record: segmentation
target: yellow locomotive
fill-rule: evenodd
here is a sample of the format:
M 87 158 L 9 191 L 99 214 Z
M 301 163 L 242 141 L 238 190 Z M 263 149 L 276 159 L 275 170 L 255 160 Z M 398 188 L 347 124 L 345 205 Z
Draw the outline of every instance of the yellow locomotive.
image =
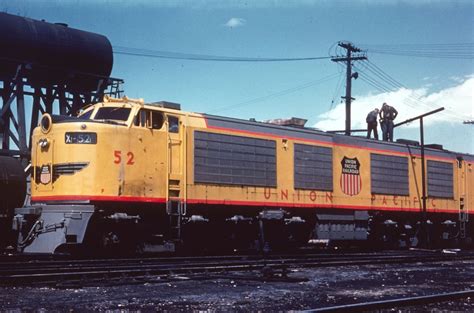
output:
M 427 197 L 426 216 L 422 211 L 420 147 L 403 143 L 391 143 L 327 133 L 303 127 L 298 119 L 275 123 L 250 121 L 181 111 L 179 105 L 167 102 L 149 103 L 125 98 L 119 99 L 105 98 L 103 102 L 84 108 L 78 117 L 68 117 L 44 115 L 32 138 L 32 159 L 31 206 L 17 209 L 13 227 L 19 232 L 18 248 L 22 251 L 51 253 L 65 249 L 84 246 L 95 248 L 114 247 L 132 250 L 171 251 L 178 242 L 192 247 L 221 246 L 234 248 L 251 246 L 263 238 L 274 247 L 305 244 L 312 240 L 363 241 L 374 243 L 416 245 L 421 230 L 420 221 L 426 219 L 426 232 L 433 242 L 468 240 L 474 234 L 469 211 L 474 208 L 474 156 L 433 148 L 425 148 Z

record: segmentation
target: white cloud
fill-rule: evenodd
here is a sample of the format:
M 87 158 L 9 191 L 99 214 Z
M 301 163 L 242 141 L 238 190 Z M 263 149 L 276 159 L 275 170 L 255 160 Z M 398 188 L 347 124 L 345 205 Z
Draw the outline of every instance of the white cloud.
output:
M 224 26 L 232 28 L 243 26 L 246 24 L 246 20 L 242 18 L 238 18 L 234 17 L 230 19 L 224 24 Z
M 359 96 L 352 104 L 352 129 L 363 129 L 367 127 L 365 120 L 367 113 L 375 108 L 380 108 L 382 103 L 386 102 L 396 108 L 399 114 L 395 122 L 401 122 L 444 106 L 444 111 L 429 116 L 424 119 L 425 126 L 434 130 L 442 125 L 451 133 L 445 138 L 448 142 L 442 143 L 446 146 L 453 145 L 462 149 L 461 151 L 472 150 L 467 152 L 472 153 L 474 143 L 472 137 L 473 125 L 463 125 L 463 121 L 474 119 L 474 78 L 471 74 L 461 81 L 458 85 L 435 92 L 429 93 L 427 88 L 415 89 L 402 89 L 392 92 Z M 345 126 L 345 103 L 340 103 L 333 109 L 318 116 L 319 120 L 314 127 L 324 130 L 342 130 Z M 404 134 L 413 135 L 414 139 L 418 139 L 418 132 L 419 122 L 415 121 L 407 125 L 397 128 L 396 133 L 404 128 Z M 433 141 L 438 139 L 433 137 Z
M 437 75 L 435 76 L 427 76 L 422 78 L 423 81 L 437 81 L 439 80 L 439 76 Z
M 462 83 L 464 81 L 464 77 L 456 76 L 450 76 L 449 79 L 457 83 Z

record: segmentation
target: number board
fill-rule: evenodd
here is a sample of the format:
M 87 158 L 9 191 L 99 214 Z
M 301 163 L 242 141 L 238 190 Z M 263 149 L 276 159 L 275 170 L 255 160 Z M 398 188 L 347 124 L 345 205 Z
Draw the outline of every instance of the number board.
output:
M 92 132 L 66 132 L 65 135 L 65 143 L 68 144 L 96 144 L 97 142 L 97 134 Z

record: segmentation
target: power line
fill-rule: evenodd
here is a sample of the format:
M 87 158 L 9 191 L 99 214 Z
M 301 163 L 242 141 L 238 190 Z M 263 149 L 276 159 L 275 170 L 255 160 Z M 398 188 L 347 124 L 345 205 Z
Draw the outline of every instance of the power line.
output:
M 449 44 L 358 44 L 372 53 L 400 56 L 432 58 L 451 59 L 474 59 L 474 43 L 453 43 Z
M 174 52 L 168 51 L 150 50 L 127 47 L 119 46 L 113 46 L 113 50 L 114 54 L 146 57 L 166 59 L 184 60 L 193 61 L 207 61 L 230 62 L 284 62 L 307 61 L 329 59 L 332 57 L 326 56 L 288 58 L 263 58 L 241 57 L 220 56 L 214 55 L 206 55 L 187 53 Z
M 342 65 L 339 63 L 335 63 L 338 64 L 340 67 L 340 76 L 338 82 L 334 91 L 329 110 L 331 110 L 333 109 L 335 105 L 336 97 L 339 95 L 342 88 L 345 75 L 343 73 Z
M 387 87 L 387 82 L 383 79 L 379 79 L 372 77 L 369 72 L 365 72 L 361 67 L 355 66 L 357 70 L 364 74 L 359 76 L 362 80 L 383 93 L 388 92 L 395 92 L 403 87 L 393 87 L 389 83 Z M 422 105 L 428 108 L 431 108 L 427 105 L 409 95 L 403 99 L 403 103 L 412 108 L 415 109 Z
M 389 92 L 396 91 L 403 88 L 409 90 L 409 89 L 386 73 L 373 63 L 369 63 L 370 61 L 366 63 L 360 63 L 364 66 L 364 70 L 366 69 L 374 75 L 373 81 L 381 82 L 379 84 L 384 86 L 385 90 Z M 419 102 L 420 98 L 416 98 L 410 95 L 406 96 L 414 106 L 412 107 L 417 107 Z M 359 68 L 358 69 L 369 77 L 370 73 L 366 72 Z M 420 103 L 424 106 L 426 104 Z
M 467 42 L 463 43 L 430 43 L 426 44 L 420 43 L 409 43 L 387 44 L 375 44 L 363 43 L 359 43 L 359 45 L 364 47 L 393 48 L 419 49 L 446 49 L 454 47 L 456 48 L 459 47 L 463 48 L 464 47 L 470 47 L 474 46 L 474 42 Z
M 317 80 L 312 81 L 290 88 L 273 93 L 268 95 L 255 98 L 246 101 L 240 102 L 235 104 L 214 109 L 208 112 L 218 112 L 232 109 L 267 100 L 271 98 L 275 98 L 299 91 L 330 80 L 335 78 L 341 73 L 333 73 L 333 74 L 323 77 Z
M 411 90 L 401 83 L 385 72 L 379 67 L 375 63 L 368 61 L 367 65 L 369 70 L 376 73 L 379 78 L 383 81 L 386 81 L 397 89 L 403 88 L 407 90 Z M 412 90 L 410 94 L 406 97 L 411 100 L 411 102 L 416 104 L 416 106 L 421 105 L 429 109 L 433 108 L 425 102 L 424 102 L 423 98 L 425 95 L 419 93 L 414 90 Z M 460 114 L 450 109 L 446 109 L 440 114 L 442 114 L 458 119 L 462 119 L 461 115 L 466 117 L 469 115 Z
M 392 55 L 396 56 L 417 57 L 427 58 L 444 59 L 474 59 L 474 53 L 464 54 L 450 54 L 428 53 L 416 53 L 412 52 L 394 51 L 386 51 L 380 50 L 370 49 L 369 52 L 379 54 Z
M 387 92 L 395 92 L 403 88 L 407 90 L 411 90 L 400 83 L 395 79 L 385 72 L 379 67 L 372 62 L 368 61 L 369 62 L 358 62 L 358 64 L 354 66 L 357 70 L 364 74 L 359 76 L 363 81 L 380 91 L 384 93 Z M 416 109 L 422 106 L 431 109 L 432 107 L 423 101 L 420 95 L 416 96 L 416 92 L 410 92 L 403 100 L 403 104 L 404 103 L 410 107 Z M 451 110 L 445 110 L 442 114 L 460 120 L 464 119 L 458 113 Z M 411 94 L 415 93 L 415 97 Z M 362 67 L 359 66 L 360 63 Z

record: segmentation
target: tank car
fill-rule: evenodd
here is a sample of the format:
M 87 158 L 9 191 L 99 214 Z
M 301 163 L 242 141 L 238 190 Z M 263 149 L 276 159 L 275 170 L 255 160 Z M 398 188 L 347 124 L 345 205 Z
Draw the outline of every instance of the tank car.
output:
M 179 105 L 167 102 L 145 103 L 141 100 L 105 98 L 103 102 L 85 108 L 78 117 L 68 117 L 44 115 L 32 137 L 32 206 L 15 209 L 14 228 L 18 233 L 18 249 L 23 252 L 52 253 L 80 248 L 91 250 L 118 249 L 122 251 L 172 251 L 182 245 L 193 248 L 218 247 L 237 249 L 257 246 L 266 243 L 273 248 L 303 245 L 314 241 L 359 242 L 384 246 L 416 246 L 422 233 L 428 235 L 432 242 L 442 244 L 463 240 L 469 241 L 473 234 L 473 226 L 469 218 L 473 204 L 474 180 L 473 176 L 474 156 L 433 148 L 425 148 L 427 199 L 427 210 L 424 216 L 421 207 L 421 158 L 419 146 L 403 143 L 384 142 L 323 132 L 293 124 L 281 125 L 180 111 Z
M 27 65 L 23 74 L 27 77 L 29 84 L 36 86 L 43 86 L 47 83 L 52 84 L 65 83 L 76 92 L 95 91 L 100 83 L 109 77 L 112 70 L 113 60 L 112 46 L 105 36 L 69 27 L 63 23 L 50 23 L 46 22 L 0 12 L 0 57 L 0 78 L 11 81 L 15 77 L 20 65 Z

